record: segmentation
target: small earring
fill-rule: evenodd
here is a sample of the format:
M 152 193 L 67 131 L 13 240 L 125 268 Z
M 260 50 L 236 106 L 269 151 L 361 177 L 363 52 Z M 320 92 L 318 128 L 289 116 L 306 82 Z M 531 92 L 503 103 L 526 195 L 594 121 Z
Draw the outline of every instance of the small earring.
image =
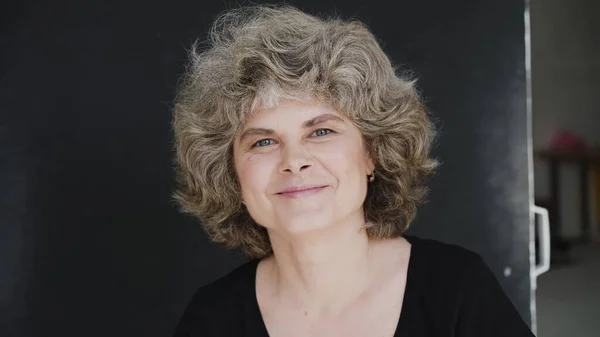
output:
M 374 170 L 371 174 L 367 175 L 369 183 L 370 182 L 374 182 L 375 178 L 375 174 Z

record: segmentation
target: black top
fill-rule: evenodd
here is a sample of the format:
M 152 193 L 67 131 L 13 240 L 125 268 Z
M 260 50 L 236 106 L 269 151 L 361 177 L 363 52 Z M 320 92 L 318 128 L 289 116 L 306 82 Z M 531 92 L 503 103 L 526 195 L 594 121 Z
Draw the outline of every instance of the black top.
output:
M 487 337 L 504 336 L 517 337 L 533 335 L 501 288 L 495 277 L 479 255 L 463 248 L 435 241 L 406 236 L 407 240 L 412 244 L 403 307 L 394 337 L 414 336 L 419 337 L 440 336 L 438 337 Z M 198 290 L 189 304 L 176 330 L 175 337 L 238 337 L 242 336 L 257 337 L 269 337 L 260 312 L 255 291 L 255 279 L 258 260 L 254 260 L 243 265 L 224 277 Z

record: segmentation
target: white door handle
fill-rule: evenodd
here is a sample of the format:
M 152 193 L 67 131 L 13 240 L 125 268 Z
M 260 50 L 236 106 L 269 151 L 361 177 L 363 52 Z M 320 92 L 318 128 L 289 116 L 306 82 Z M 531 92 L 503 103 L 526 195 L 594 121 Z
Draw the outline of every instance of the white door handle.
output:
M 533 205 L 532 209 L 534 213 L 539 215 L 542 221 L 535 221 L 537 234 L 539 232 L 540 242 L 539 240 L 540 254 L 540 263 L 535 266 L 534 276 L 537 277 L 542 274 L 546 272 L 550 269 L 550 257 L 551 253 L 550 240 L 550 233 L 549 214 L 547 209 Z

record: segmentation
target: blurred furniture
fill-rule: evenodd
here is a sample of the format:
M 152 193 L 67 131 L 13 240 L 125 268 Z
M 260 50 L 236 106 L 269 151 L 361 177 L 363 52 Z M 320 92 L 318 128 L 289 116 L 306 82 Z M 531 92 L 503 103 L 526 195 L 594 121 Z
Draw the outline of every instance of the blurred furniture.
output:
M 568 243 L 560 236 L 561 230 L 560 203 L 560 165 L 564 163 L 576 164 L 579 168 L 580 176 L 579 190 L 581 197 L 580 202 L 581 226 L 581 234 L 577 242 L 589 242 L 591 232 L 590 217 L 591 212 L 590 209 L 590 169 L 594 169 L 595 173 L 600 167 L 600 149 L 588 150 L 557 150 L 550 149 L 546 150 L 540 150 L 535 152 L 536 157 L 549 162 L 550 174 L 550 198 L 548 202 L 548 209 L 550 213 L 552 238 L 552 247 L 568 249 Z

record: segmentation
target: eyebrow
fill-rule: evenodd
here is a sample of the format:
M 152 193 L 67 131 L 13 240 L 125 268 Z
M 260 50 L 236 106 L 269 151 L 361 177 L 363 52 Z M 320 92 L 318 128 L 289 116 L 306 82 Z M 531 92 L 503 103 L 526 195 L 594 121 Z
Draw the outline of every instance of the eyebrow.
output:
M 316 125 L 329 121 L 344 123 L 344 120 L 340 117 L 333 114 L 327 114 L 320 115 L 306 121 L 302 123 L 303 128 L 310 128 Z M 261 128 L 247 128 L 241 135 L 239 139 L 240 144 L 247 138 L 253 136 L 271 136 L 275 134 L 275 131 L 271 129 Z
M 323 114 L 306 121 L 302 124 L 304 128 L 309 128 L 327 121 L 332 121 L 344 123 L 344 120 L 340 117 L 333 114 L 332 114 L 326 113 L 328 114 Z
M 241 135 L 239 139 L 240 144 L 241 143 L 247 138 L 254 136 L 271 136 L 275 134 L 275 131 L 271 129 L 259 128 L 249 128 L 244 131 Z

